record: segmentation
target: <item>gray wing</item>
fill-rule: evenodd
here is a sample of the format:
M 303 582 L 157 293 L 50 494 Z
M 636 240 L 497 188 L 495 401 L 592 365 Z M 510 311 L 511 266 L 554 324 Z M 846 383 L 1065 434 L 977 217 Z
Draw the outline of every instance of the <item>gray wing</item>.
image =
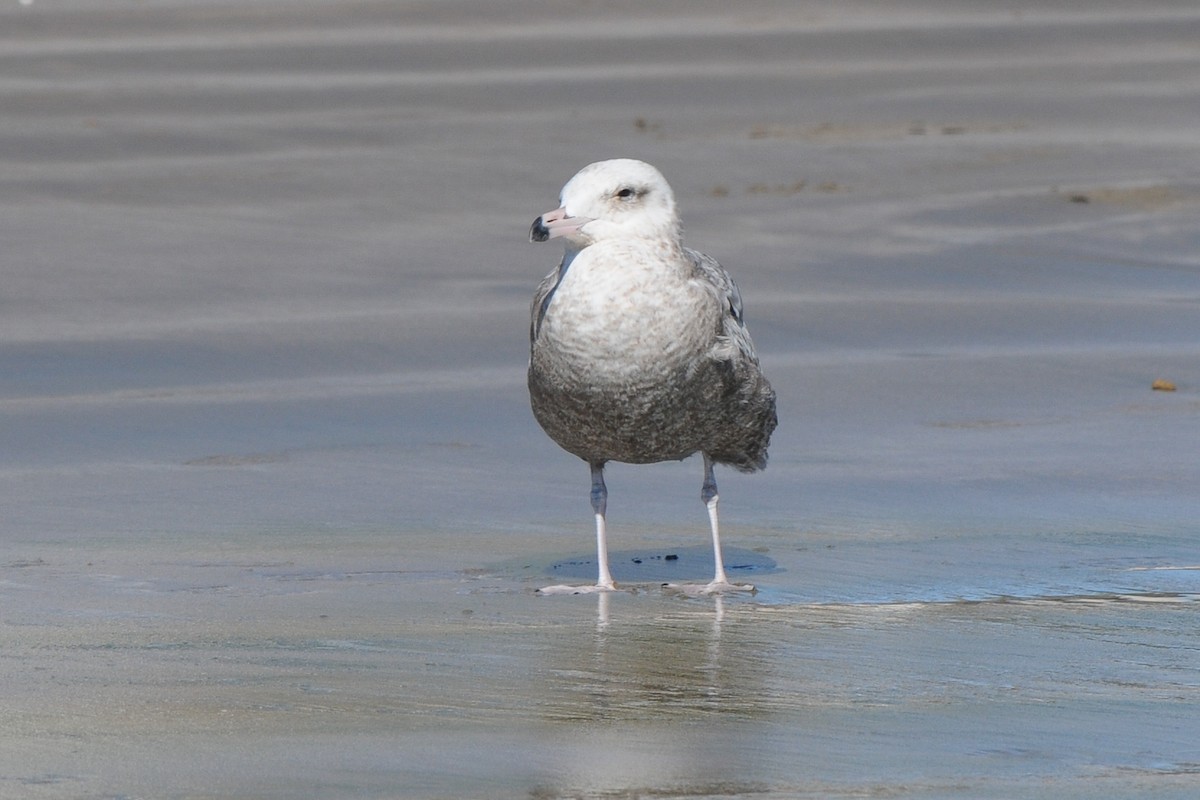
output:
M 566 271 L 565 261 L 545 276 L 536 289 L 531 306 L 530 339 L 531 345 L 535 341 L 553 295 Z
M 751 338 L 745 324 L 741 297 L 737 286 L 726 270 L 712 257 L 689 248 L 684 248 L 684 253 L 691 263 L 696 278 L 706 284 L 717 297 L 725 311 L 722 318 L 722 329 L 719 334 L 736 348 L 741 355 L 757 365 L 758 361 Z

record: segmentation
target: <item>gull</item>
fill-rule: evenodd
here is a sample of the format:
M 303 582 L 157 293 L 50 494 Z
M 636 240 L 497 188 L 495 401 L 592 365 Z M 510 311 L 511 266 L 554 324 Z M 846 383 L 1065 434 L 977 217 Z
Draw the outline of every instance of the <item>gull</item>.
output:
M 616 591 L 608 561 L 606 523 L 607 491 L 603 473 L 607 461 L 641 464 L 683 459 L 700 452 L 704 467 L 701 497 L 708 511 L 716 572 L 711 583 L 683 589 L 705 594 L 755 590 L 751 585 L 731 584 L 725 572 L 718 526 L 718 493 L 713 464 L 721 463 L 747 473 L 766 468 L 768 440 L 776 425 L 775 394 L 762 372 L 744 321 L 741 296 L 732 279 L 715 259 L 684 246 L 673 192 L 662 174 L 648 163 L 631 159 L 612 159 L 587 165 L 565 184 L 560 195 L 560 207 L 539 216 L 531 225 L 530 241 L 564 240 L 565 252 L 560 264 L 543 279 L 532 298 L 528 384 L 533 414 L 546 433 L 564 449 L 589 463 L 597 545 L 598 577 L 595 586 L 550 586 L 542 594 Z

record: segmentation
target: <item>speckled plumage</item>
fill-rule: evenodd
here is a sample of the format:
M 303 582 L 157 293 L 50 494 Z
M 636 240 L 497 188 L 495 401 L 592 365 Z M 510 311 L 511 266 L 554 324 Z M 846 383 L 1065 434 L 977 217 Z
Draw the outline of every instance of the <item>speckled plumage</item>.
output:
M 644 162 L 622 159 L 588 165 L 562 189 L 562 208 L 537 218 L 530 239 L 565 238 L 567 247 L 562 263 L 539 284 L 531 306 L 529 385 L 532 409 L 539 423 L 557 444 L 591 464 L 601 491 L 604 483 L 598 473 L 608 461 L 643 463 L 682 459 L 698 452 L 705 454 L 707 495 L 712 495 L 715 539 L 715 484 L 710 473 L 713 460 L 747 472 L 765 468 L 769 438 L 776 424 L 775 394 L 761 371 L 743 319 L 741 299 L 735 283 L 715 259 L 683 246 L 672 191 L 659 172 Z
M 542 282 L 534 298 L 529 387 L 534 414 L 547 433 L 563 448 L 585 460 L 642 463 L 681 459 L 705 451 L 716 461 L 748 472 L 766 467 L 768 439 L 776 423 L 774 393 L 761 371 L 742 318 L 737 287 L 714 259 L 684 247 L 671 254 L 671 261 L 639 260 L 637 252 L 615 253 L 609 247 L 584 260 L 595 245 L 579 254 L 560 283 L 557 269 Z M 606 270 L 623 270 L 616 281 L 591 275 Z M 538 318 L 545 297 L 558 287 L 539 324 Z

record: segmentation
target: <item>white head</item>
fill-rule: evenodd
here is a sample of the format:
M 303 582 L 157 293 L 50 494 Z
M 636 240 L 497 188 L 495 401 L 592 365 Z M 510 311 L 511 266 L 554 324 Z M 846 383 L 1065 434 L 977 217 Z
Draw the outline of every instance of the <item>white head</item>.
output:
M 541 241 L 561 237 L 567 240 L 568 248 L 580 249 L 600 240 L 642 238 L 680 240 L 680 228 L 672 190 L 660 172 L 646 162 L 630 159 L 614 159 L 590 164 L 578 172 L 562 189 L 559 208 L 542 215 L 531 226 L 530 241 Z

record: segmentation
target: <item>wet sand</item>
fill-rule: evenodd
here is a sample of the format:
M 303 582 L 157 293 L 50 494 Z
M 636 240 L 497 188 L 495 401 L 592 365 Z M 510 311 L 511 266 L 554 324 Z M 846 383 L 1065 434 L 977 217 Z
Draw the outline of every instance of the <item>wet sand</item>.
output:
M 0 797 L 26 798 L 1194 797 L 1200 777 L 1200 666 L 1196 653 L 1200 300 L 1198 130 L 1200 13 L 1190 4 L 738 4 L 373 3 L 37 0 L 0 5 L 0 213 L 5 283 L 0 318 L 0 682 Z M 717 256 L 737 277 L 764 368 L 778 391 L 781 421 L 765 474 L 720 473 L 723 530 L 736 576 L 759 585 L 754 597 L 688 599 L 659 589 L 662 579 L 708 577 L 699 462 L 609 469 L 613 576 L 629 590 L 605 597 L 536 597 L 536 586 L 589 574 L 592 538 L 586 466 L 554 447 L 531 420 L 524 388 L 528 298 L 558 252 L 525 242 L 528 226 L 581 164 L 621 154 L 656 163 L 676 188 L 688 244 Z

